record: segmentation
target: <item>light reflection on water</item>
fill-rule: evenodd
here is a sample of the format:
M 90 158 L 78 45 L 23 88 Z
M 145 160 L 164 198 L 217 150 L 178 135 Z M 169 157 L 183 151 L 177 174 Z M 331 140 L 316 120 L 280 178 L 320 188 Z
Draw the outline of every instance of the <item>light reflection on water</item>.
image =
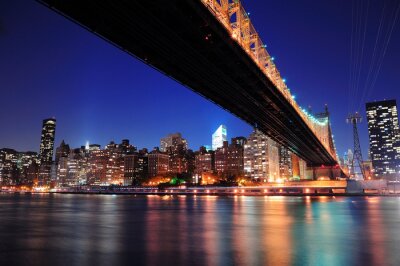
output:
M 398 249 L 400 242 L 400 200 L 396 198 L 356 197 L 295 197 L 271 196 L 259 197 L 237 196 L 230 197 L 206 196 L 123 196 L 101 195 L 22 195 L 0 194 L 0 265 L 128 265 L 400 265 L 400 256 Z

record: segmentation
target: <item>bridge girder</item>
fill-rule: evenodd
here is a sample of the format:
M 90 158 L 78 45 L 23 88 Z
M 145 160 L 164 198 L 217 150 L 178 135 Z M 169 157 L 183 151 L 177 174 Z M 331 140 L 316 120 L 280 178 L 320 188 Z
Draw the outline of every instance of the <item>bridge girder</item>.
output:
M 279 72 L 265 49 L 260 49 L 263 45 L 257 34 L 249 23 L 246 31 L 249 49 L 255 51 L 255 56 L 260 57 L 271 70 L 267 76 L 255 63 L 252 56 L 233 38 L 228 30 L 200 0 L 151 0 L 120 1 L 106 0 L 102 1 L 90 0 L 40 0 L 43 3 L 126 52 L 174 79 L 257 128 L 307 161 L 309 165 L 337 165 L 336 160 L 324 146 L 290 102 L 287 93 L 278 87 L 283 84 L 273 80 L 280 77 Z M 227 0 L 223 0 L 220 7 L 226 11 L 233 9 Z M 258 43 L 259 47 L 254 48 Z

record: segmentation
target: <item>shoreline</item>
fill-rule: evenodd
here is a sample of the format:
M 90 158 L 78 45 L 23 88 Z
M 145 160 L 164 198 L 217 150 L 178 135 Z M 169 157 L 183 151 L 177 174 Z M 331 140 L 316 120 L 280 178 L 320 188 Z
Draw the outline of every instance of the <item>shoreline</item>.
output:
M 185 195 L 186 196 L 231 196 L 235 197 L 237 196 L 266 197 L 264 196 L 272 197 L 276 196 L 281 197 L 337 197 L 335 196 L 344 197 L 400 197 L 400 193 L 389 193 L 385 194 L 377 193 L 306 193 L 308 194 L 302 193 L 233 193 L 229 192 L 223 193 L 219 192 L 215 193 L 206 193 L 202 192 L 198 193 L 188 192 L 110 192 L 100 192 L 78 191 L 74 192 L 70 191 L 54 192 L 23 191 L 0 191 L 0 193 L 9 194 L 27 195 L 38 194 L 54 194 L 87 195 L 122 195 L 131 196 L 142 195 L 175 196 L 173 195 L 181 196 Z

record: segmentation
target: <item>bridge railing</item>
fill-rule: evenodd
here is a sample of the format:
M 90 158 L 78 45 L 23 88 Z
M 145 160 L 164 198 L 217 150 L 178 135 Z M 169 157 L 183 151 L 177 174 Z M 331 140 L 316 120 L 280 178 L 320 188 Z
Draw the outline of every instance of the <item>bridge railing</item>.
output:
M 300 107 L 295 100 L 295 98 L 291 93 L 274 62 L 274 58 L 270 56 L 265 46 L 251 22 L 249 15 L 242 6 L 240 0 L 201 0 L 205 6 L 207 6 L 210 11 L 230 33 L 232 38 L 242 47 L 258 66 L 273 83 L 292 106 L 314 134 L 320 141 L 333 158 L 336 158 L 336 152 L 330 148 L 329 142 L 320 134 L 320 127 L 329 126 L 329 121 L 322 121 L 313 117 Z

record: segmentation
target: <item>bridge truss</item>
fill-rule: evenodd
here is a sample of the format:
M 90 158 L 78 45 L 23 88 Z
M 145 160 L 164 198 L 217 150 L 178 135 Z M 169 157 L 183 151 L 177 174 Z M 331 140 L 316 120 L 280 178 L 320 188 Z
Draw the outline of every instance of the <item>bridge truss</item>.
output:
M 267 47 L 263 42 L 254 27 L 249 17 L 249 13 L 247 13 L 239 0 L 201 0 L 203 3 L 228 31 L 233 39 L 242 47 L 253 60 L 264 74 L 269 78 L 280 92 L 293 107 L 298 114 L 330 153 L 332 157 L 337 159 L 336 150 L 334 144 L 329 121 L 329 117 L 322 117 L 316 118 L 298 105 L 281 75 L 274 62 L 274 58 L 270 56 L 266 48 Z

